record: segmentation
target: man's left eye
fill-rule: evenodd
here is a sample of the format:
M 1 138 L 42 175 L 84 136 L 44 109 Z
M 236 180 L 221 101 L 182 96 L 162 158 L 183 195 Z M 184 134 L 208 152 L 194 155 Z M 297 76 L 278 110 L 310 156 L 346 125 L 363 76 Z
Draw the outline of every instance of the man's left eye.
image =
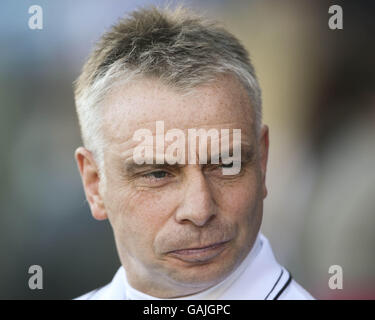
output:
M 233 162 L 232 162 L 228 164 L 221 163 L 219 166 L 219 167 L 224 168 L 232 168 L 233 166 Z

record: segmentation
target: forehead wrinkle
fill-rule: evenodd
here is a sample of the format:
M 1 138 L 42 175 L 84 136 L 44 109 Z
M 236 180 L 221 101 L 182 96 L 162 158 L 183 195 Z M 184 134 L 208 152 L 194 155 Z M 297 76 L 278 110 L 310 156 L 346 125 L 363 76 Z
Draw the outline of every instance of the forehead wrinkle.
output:
M 241 136 L 248 136 L 249 128 L 241 124 L 240 126 L 235 122 L 229 122 L 210 124 L 204 124 L 192 127 L 187 124 L 179 127 L 170 125 L 166 126 L 165 121 L 164 122 L 164 135 L 166 135 L 169 130 L 176 129 L 181 130 L 185 134 L 185 138 L 188 138 L 188 129 L 196 129 L 197 131 L 200 129 L 206 129 L 207 134 L 210 129 L 216 129 L 220 136 L 229 136 L 233 135 L 233 129 L 241 129 Z M 125 145 L 133 140 L 134 133 L 139 129 L 149 129 L 155 141 L 156 136 L 160 136 L 156 134 L 156 121 L 160 121 L 156 119 L 157 120 L 144 121 L 138 123 L 139 127 L 134 130 L 131 135 L 124 137 L 119 134 L 115 136 L 111 136 L 110 139 L 111 141 L 116 143 L 121 146 L 121 145 Z M 229 129 L 228 133 L 224 132 L 222 133 L 221 129 Z M 174 142 L 169 142 L 165 141 L 165 144 Z M 136 143 L 140 143 L 137 140 Z M 207 140 L 210 141 L 211 139 Z
M 158 79 L 142 78 L 116 87 L 116 89 L 110 91 L 106 96 L 105 101 L 109 102 L 109 105 L 113 104 L 124 103 L 128 104 L 132 102 L 140 102 L 143 106 L 147 100 L 151 105 L 156 101 L 161 102 L 163 101 L 170 102 L 170 95 L 181 101 L 190 103 L 194 100 L 200 105 L 202 101 L 207 99 L 211 102 L 214 97 L 214 101 L 221 105 L 247 105 L 252 106 L 246 90 L 238 79 L 232 75 L 218 76 L 215 81 L 211 81 L 207 83 L 203 83 L 191 89 L 192 94 L 187 97 L 178 90 L 172 86 L 168 86 Z
M 223 83 L 220 82 L 203 85 L 195 89 L 200 97 L 206 96 L 202 108 L 203 112 L 194 112 L 194 107 L 191 112 L 187 112 L 182 119 L 178 117 L 180 108 L 187 109 L 191 103 L 182 97 L 173 88 L 167 87 L 158 81 L 154 80 L 145 81 L 134 83 L 122 90 L 115 92 L 106 99 L 111 104 L 111 108 L 106 108 L 108 112 L 105 112 L 106 128 L 106 138 L 110 141 L 122 145 L 124 140 L 130 140 L 137 129 L 146 128 L 150 130 L 154 137 L 156 132 L 155 121 L 162 119 L 168 119 L 165 123 L 164 133 L 171 129 L 179 129 L 185 131 L 191 128 L 211 128 L 226 127 L 226 129 L 236 128 L 240 127 L 243 133 L 250 129 L 251 132 L 253 121 L 251 114 L 246 111 L 242 108 L 237 108 L 236 105 L 241 105 L 250 104 L 248 99 L 243 100 L 241 91 L 234 95 L 227 85 L 223 91 Z M 146 107 L 142 112 L 137 111 L 133 112 L 136 108 L 132 103 L 138 104 L 143 101 L 148 105 L 160 105 L 160 101 L 166 101 L 166 108 L 161 109 L 162 113 L 150 112 L 148 115 Z M 171 101 L 176 94 L 179 101 L 176 103 L 177 107 L 169 108 Z M 235 121 L 216 122 L 222 117 L 231 117 Z M 134 88 L 137 90 L 131 94 L 126 95 L 126 91 L 130 88 Z M 216 112 L 209 114 L 212 108 L 219 108 Z M 237 114 L 240 110 L 245 111 L 242 115 Z M 159 88 L 164 88 L 160 97 Z M 165 93 L 172 96 L 171 98 L 162 95 Z M 193 104 L 200 100 L 195 97 Z M 151 97 L 156 97 L 156 103 Z M 134 120 L 135 115 L 139 120 Z M 228 86 L 234 86 L 230 82 Z
M 255 147 L 253 143 L 243 142 L 240 143 L 241 149 L 241 159 L 242 157 L 245 159 L 249 159 L 254 155 L 255 151 Z M 150 166 L 154 165 L 158 166 L 159 164 L 153 163 L 155 164 L 143 164 L 139 165 L 134 162 L 133 158 L 126 157 L 122 156 L 126 153 L 128 154 L 131 150 L 128 150 L 123 153 L 122 152 L 121 160 L 123 160 L 126 166 L 127 165 L 133 165 L 133 164 L 137 166 Z M 207 159 L 211 159 L 211 149 L 207 143 Z M 229 147 L 229 154 L 233 154 L 233 142 Z M 164 164 L 160 164 L 161 167 L 162 166 L 173 166 L 166 162 Z M 157 154 L 154 151 L 153 156 L 153 161 L 154 163 L 156 159 L 155 155 Z M 176 166 L 184 166 L 184 164 L 177 163 Z M 199 152 L 195 153 L 199 159 Z M 219 152 L 219 157 L 221 160 L 221 152 Z M 213 155 L 216 156 L 216 154 Z
M 139 145 L 140 141 L 135 141 L 132 137 L 124 141 L 121 139 L 113 139 L 111 144 L 114 148 L 110 153 L 118 155 L 120 159 L 127 159 L 132 157 L 135 148 Z M 221 128 L 224 129 L 229 129 L 228 132 L 221 133 L 221 130 L 219 129 L 218 139 L 211 139 L 210 135 L 207 136 L 207 156 L 210 156 L 211 152 L 211 143 L 218 140 L 219 148 L 221 144 L 220 139 L 225 136 L 229 136 L 229 143 L 230 151 L 233 152 L 233 144 L 238 145 L 239 141 L 233 141 L 233 133 L 232 128 Z M 244 133 L 241 129 L 241 138 L 240 142 L 242 150 L 244 146 L 252 146 L 255 142 L 252 135 Z M 185 156 L 188 157 L 189 136 L 187 130 L 183 130 L 185 135 Z M 155 126 L 152 134 L 153 140 L 152 147 L 153 151 L 153 155 L 155 155 L 157 150 Z M 164 144 L 164 155 L 167 148 L 178 140 L 175 138 L 171 141 L 166 141 L 163 138 Z M 196 148 L 196 154 L 199 158 L 199 153 L 200 139 L 197 139 Z M 164 129 L 164 133 L 165 135 L 169 129 Z M 147 146 L 144 142 L 142 146 Z

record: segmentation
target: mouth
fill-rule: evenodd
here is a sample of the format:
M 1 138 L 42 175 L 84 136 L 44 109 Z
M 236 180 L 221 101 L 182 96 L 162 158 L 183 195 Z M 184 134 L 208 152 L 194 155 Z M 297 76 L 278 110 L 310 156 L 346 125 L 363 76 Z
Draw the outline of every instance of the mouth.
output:
M 227 248 L 228 241 L 219 242 L 207 246 L 196 248 L 189 248 L 176 250 L 168 252 L 168 255 L 188 263 L 200 263 L 207 262 L 213 259 L 219 255 Z

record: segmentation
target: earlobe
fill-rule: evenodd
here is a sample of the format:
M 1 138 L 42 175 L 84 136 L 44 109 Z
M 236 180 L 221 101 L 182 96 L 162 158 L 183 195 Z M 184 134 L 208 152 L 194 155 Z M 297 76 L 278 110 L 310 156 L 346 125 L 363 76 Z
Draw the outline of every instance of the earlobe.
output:
M 93 217 L 98 220 L 103 220 L 107 219 L 107 215 L 103 201 L 102 196 L 99 189 L 100 177 L 98 168 L 94 158 L 90 151 L 83 147 L 79 147 L 75 152 L 75 157 L 80 174 L 83 185 L 84 191 L 92 213 Z
M 105 208 L 103 203 L 100 199 L 100 201 L 96 201 L 92 202 L 95 204 L 92 206 L 90 205 L 91 212 L 93 216 L 96 220 L 106 220 L 107 218 L 107 216 Z

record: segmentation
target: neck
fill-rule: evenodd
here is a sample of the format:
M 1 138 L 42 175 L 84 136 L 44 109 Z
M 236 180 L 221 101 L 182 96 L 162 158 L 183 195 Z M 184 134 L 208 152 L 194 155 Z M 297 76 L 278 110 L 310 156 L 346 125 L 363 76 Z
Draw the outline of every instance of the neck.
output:
M 162 299 L 166 299 L 181 298 L 192 295 L 200 293 L 214 286 L 223 280 L 221 279 L 214 279 L 217 281 L 206 283 L 188 284 L 182 283 L 178 283 L 170 279 L 161 274 L 154 274 L 151 276 L 142 276 L 139 272 L 135 274 L 135 277 L 132 277 L 132 273 L 126 271 L 127 279 L 129 285 L 135 290 L 150 296 Z M 155 281 L 156 278 L 159 281 Z

